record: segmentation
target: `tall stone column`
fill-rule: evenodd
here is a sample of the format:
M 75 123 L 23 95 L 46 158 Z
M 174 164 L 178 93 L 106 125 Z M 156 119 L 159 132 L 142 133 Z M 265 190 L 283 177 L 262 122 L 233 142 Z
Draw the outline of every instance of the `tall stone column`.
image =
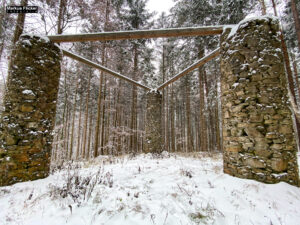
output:
M 222 98 L 223 133 L 224 159 L 224 172 L 237 177 L 253 179 L 267 183 L 274 183 L 282 181 L 295 185 L 299 185 L 299 178 L 296 151 L 296 143 L 294 135 L 291 107 L 288 99 L 287 84 L 279 34 L 279 26 L 277 20 L 267 17 L 263 17 L 250 20 L 242 21 L 237 28 L 225 30 L 221 38 L 221 70 L 222 76 L 221 80 Z
M 4 99 L 4 106 L 5 108 L 0 117 L 0 186 L 10 185 L 19 182 L 37 179 L 47 177 L 49 173 L 49 169 L 53 127 L 55 118 L 57 94 L 59 85 L 61 52 L 58 47 L 45 38 L 34 36 L 23 35 L 20 39 L 16 46 L 16 53 L 12 61 L 12 65 L 7 84 L 7 89 Z
M 163 149 L 162 128 L 161 122 L 162 108 L 162 96 L 158 91 L 152 90 L 154 91 L 150 91 L 146 94 L 147 102 L 147 109 L 146 116 L 145 133 L 146 131 L 145 138 L 145 152 L 148 153 L 161 153 Z

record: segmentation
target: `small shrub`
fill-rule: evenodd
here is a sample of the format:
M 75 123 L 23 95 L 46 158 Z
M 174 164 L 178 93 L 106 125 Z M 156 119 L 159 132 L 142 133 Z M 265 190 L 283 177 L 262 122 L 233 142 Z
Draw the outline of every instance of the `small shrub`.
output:
M 70 198 L 79 206 L 85 201 L 89 200 L 95 188 L 95 186 L 101 184 L 109 186 L 111 188 L 113 185 L 113 175 L 109 172 L 106 173 L 105 174 L 101 166 L 95 174 L 86 176 L 86 177 L 79 175 L 78 171 L 77 169 L 73 169 L 70 165 L 67 171 L 67 175 L 63 185 L 61 186 L 50 185 L 50 196 L 55 199 L 60 198 Z M 99 195 L 97 201 L 101 201 Z
M 186 176 L 190 178 L 194 177 L 192 176 L 192 172 L 190 170 L 184 169 L 180 169 L 180 173 L 182 176 Z

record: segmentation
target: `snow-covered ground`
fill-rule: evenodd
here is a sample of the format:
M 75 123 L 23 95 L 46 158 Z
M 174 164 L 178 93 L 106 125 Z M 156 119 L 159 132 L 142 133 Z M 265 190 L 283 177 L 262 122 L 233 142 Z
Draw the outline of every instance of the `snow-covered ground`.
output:
M 185 157 L 172 155 L 162 158 L 154 158 L 150 155 L 143 154 L 133 159 L 127 157 L 111 159 L 103 157 L 98 159 L 91 163 L 81 163 L 71 168 L 56 172 L 46 179 L 16 184 L 11 187 L 0 187 L 0 224 L 61 225 L 61 224 L 84 225 L 94 224 L 101 225 L 168 225 L 204 224 L 253 225 L 300 225 L 300 189 L 285 183 L 273 184 L 265 184 L 253 181 L 231 177 L 222 172 L 222 155 L 215 155 L 211 157 L 203 155 Z

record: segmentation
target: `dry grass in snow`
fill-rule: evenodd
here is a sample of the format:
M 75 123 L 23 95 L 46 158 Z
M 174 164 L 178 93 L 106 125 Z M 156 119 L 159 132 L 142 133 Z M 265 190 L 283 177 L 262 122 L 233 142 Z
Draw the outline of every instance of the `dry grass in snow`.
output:
M 251 225 L 300 225 L 300 189 L 285 183 L 273 184 L 265 184 L 250 180 L 235 178 L 222 173 L 222 154 L 212 155 L 195 154 L 183 155 L 170 155 L 166 153 L 162 158 L 142 154 L 132 159 L 128 157 L 116 158 L 100 157 L 90 163 L 86 162 L 68 164 L 66 168 L 53 174 L 46 179 L 16 184 L 11 187 L 0 187 L 0 224 L 49 225 L 58 224 L 87 225 L 142 225 L 184 225 L 188 224 Z

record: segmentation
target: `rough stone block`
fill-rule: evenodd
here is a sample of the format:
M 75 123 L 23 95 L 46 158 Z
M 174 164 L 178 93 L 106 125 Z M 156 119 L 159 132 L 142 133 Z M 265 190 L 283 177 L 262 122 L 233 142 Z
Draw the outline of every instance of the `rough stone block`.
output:
M 161 153 L 163 150 L 163 141 L 162 137 L 161 120 L 161 113 L 162 95 L 157 91 L 151 91 L 147 93 L 147 105 L 146 122 L 145 129 L 146 133 L 145 138 L 146 139 L 145 144 L 145 152 L 148 153 L 148 152 L 155 153 Z
M 254 137 L 252 138 L 259 137 L 264 137 L 264 135 L 255 128 L 253 127 L 246 127 L 245 130 L 246 134 L 250 137 Z
M 245 164 L 251 167 L 256 168 L 266 168 L 266 164 L 261 160 L 253 158 L 249 158 L 245 160 Z
M 224 172 L 228 173 L 237 177 L 255 179 L 267 183 L 275 183 L 280 181 L 284 181 L 294 185 L 299 185 L 298 168 L 297 162 L 295 137 L 294 137 L 292 116 L 288 100 L 287 84 L 282 53 L 277 49 L 281 47 L 278 21 L 268 17 L 245 20 L 238 24 L 235 34 L 229 37 L 228 32 L 224 32 L 221 37 L 221 95 L 223 115 L 223 131 L 227 130 L 225 138 L 223 138 L 224 154 Z M 248 140 L 237 140 L 237 136 L 246 137 Z M 283 171 L 287 175 L 279 176 Z M 240 145 L 231 144 L 236 142 Z
M 5 154 L 0 155 L 0 167 L 6 166 L 6 171 L 0 171 L 0 186 L 9 185 L 19 182 L 42 178 L 49 175 L 49 166 L 52 140 L 52 132 L 56 110 L 56 101 L 58 90 L 60 71 L 61 52 L 57 45 L 38 36 L 22 35 L 16 45 L 16 51 L 11 60 L 12 65 L 7 83 L 7 91 L 4 98 L 4 104 L 5 108 L 0 119 L 0 133 L 2 134 L 0 138 L 0 147 L 5 150 Z M 39 168 L 33 166 L 28 162 L 39 160 L 44 161 L 44 166 Z M 42 131 L 49 130 L 38 135 L 32 130 Z M 29 45 L 23 43 L 31 43 Z
M 282 172 L 286 170 L 288 165 L 288 164 L 286 160 L 280 159 L 274 158 L 276 159 L 272 159 L 271 166 L 274 171 L 278 172 Z

